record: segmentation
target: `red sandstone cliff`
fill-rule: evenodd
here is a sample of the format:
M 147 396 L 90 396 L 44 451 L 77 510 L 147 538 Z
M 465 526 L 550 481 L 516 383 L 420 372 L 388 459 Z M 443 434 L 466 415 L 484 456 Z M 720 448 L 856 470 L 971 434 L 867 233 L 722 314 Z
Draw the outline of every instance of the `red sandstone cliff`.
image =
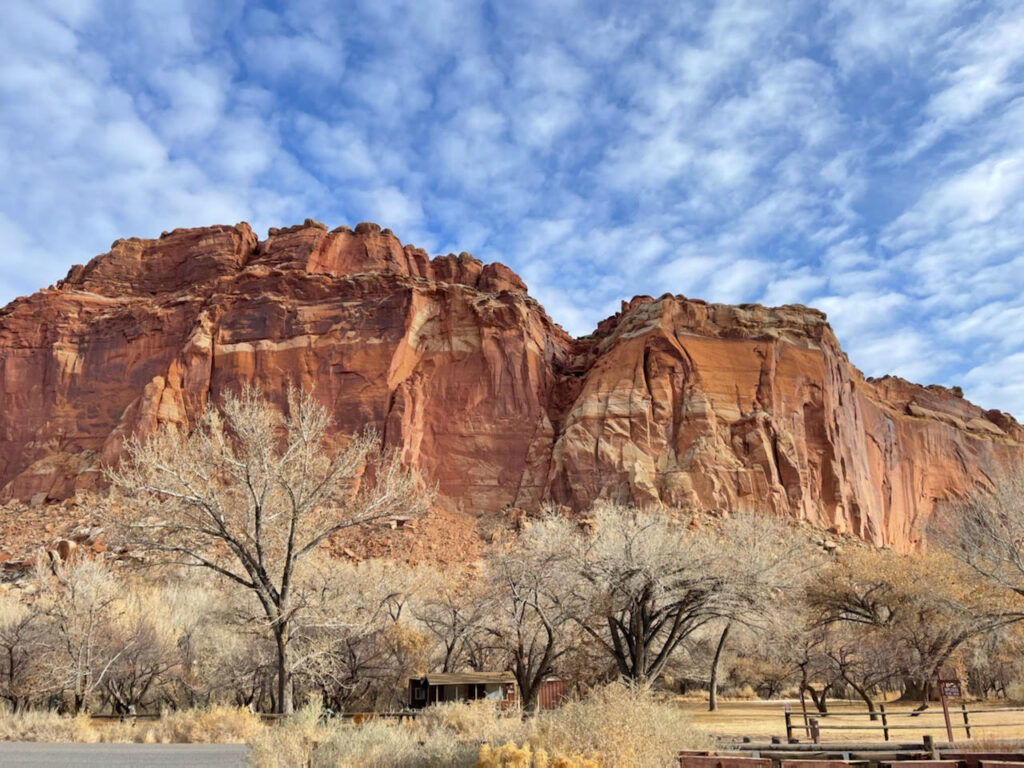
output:
M 124 436 L 162 421 L 186 422 L 224 389 L 249 380 L 276 394 L 290 382 L 315 389 L 344 432 L 373 424 L 439 487 L 443 505 L 469 526 L 510 506 L 529 510 L 549 501 L 582 509 L 598 497 L 710 509 L 736 509 L 784 515 L 901 548 L 912 545 L 935 502 L 1024 455 L 1024 429 L 1006 414 L 982 411 L 951 391 L 893 379 L 867 380 L 847 361 L 822 313 L 803 307 L 723 306 L 672 296 L 636 298 L 587 337 L 574 340 L 550 320 L 517 276 L 501 264 L 484 265 L 467 254 L 431 258 L 373 224 L 332 230 L 309 220 L 258 240 L 246 224 L 174 231 L 156 240 L 124 239 L 58 284 L 0 309 L 0 499 L 61 499 L 100 483 L 100 467 L 117 459 Z

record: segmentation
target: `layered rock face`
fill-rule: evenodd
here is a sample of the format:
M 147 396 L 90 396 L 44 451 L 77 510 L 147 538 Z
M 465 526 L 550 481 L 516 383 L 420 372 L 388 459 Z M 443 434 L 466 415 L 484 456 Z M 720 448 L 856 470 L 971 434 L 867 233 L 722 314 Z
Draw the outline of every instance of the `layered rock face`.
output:
M 789 517 L 901 548 L 913 547 L 934 504 L 1024 457 L 1024 429 L 1006 414 L 978 409 L 952 391 L 893 379 L 867 380 L 847 360 L 822 314 L 808 308 L 711 305 L 677 296 L 635 298 L 588 337 L 573 339 L 550 320 L 517 276 L 501 264 L 485 265 L 467 254 L 431 258 L 373 224 L 332 230 L 309 220 L 258 240 L 246 224 L 169 232 L 157 240 L 125 239 L 53 287 L 0 309 L 0 499 L 58 500 L 102 484 L 101 467 L 117 461 L 126 435 L 152 430 L 159 422 L 187 423 L 224 391 L 250 381 L 279 398 L 290 383 L 312 389 L 333 414 L 340 436 L 371 425 L 437 488 L 447 524 L 498 520 L 510 507 L 530 512 L 549 502 L 583 510 L 598 498 L 708 510 L 751 511 Z

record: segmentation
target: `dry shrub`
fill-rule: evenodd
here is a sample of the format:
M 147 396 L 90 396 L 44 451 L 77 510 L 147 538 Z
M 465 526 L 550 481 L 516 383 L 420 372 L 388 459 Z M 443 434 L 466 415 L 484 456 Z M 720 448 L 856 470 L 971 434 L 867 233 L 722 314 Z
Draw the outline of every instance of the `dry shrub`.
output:
M 330 739 L 314 752 L 312 764 L 324 768 L 391 768 L 440 768 L 450 766 L 454 768 L 473 768 L 476 764 L 476 754 L 479 741 L 471 738 L 460 738 L 442 726 L 429 729 L 414 723 L 406 724 L 377 720 L 359 726 L 344 724 L 333 728 Z
M 137 726 L 142 741 L 149 739 L 155 742 L 168 743 L 247 743 L 256 739 L 265 729 L 259 717 L 245 709 L 226 706 L 214 706 L 207 709 L 184 710 L 167 714 L 148 729 Z
M 522 747 L 517 747 L 514 742 L 508 742 L 494 749 L 488 744 L 482 745 L 478 752 L 477 768 L 535 768 L 535 763 L 530 745 L 525 742 Z M 547 768 L 546 763 L 542 768 Z
M 249 752 L 249 763 L 260 768 L 284 768 L 309 765 L 311 756 L 316 746 L 328 736 L 328 729 L 317 724 L 322 709 L 314 704 L 308 704 L 275 726 L 266 728 L 252 740 Z
M 437 705 L 424 710 L 415 721 L 401 723 L 383 719 L 367 721 L 359 725 L 340 720 L 318 725 L 316 708 L 306 709 L 274 728 L 269 728 L 253 742 L 249 755 L 249 764 L 261 768 L 275 768 L 294 765 L 333 766 L 359 768 L 367 767 L 428 768 L 447 766 L 470 768 L 476 766 L 479 746 L 482 741 L 525 737 L 526 728 L 519 718 L 502 716 L 491 702 L 468 702 Z
M 390 720 L 371 720 L 358 725 L 343 720 L 318 725 L 316 708 L 307 708 L 276 727 L 268 729 L 252 743 L 248 758 L 249 765 L 259 768 L 281 768 L 298 765 L 346 768 L 432 768 L 436 767 L 471 768 L 476 765 L 476 754 L 480 739 L 467 735 L 461 737 L 438 716 L 429 726 L 416 722 L 400 724 Z
M 1024 680 L 1010 682 L 1006 687 L 1006 691 L 1005 695 L 1008 703 L 1014 706 L 1018 706 L 1024 703 Z
M 729 692 L 729 697 L 732 698 L 748 700 L 757 700 L 758 696 L 756 690 L 748 683 L 746 683 L 741 686 L 737 687 Z
M 69 742 L 88 743 L 111 742 L 127 743 L 137 740 L 135 730 L 131 724 L 107 721 L 101 723 L 84 714 L 68 717 L 49 711 L 30 711 L 14 714 L 0 715 L 0 741 Z
M 248 763 L 259 768 L 274 768 L 297 765 L 349 768 L 441 768 L 618 768 L 672 766 L 678 749 L 709 747 L 710 740 L 693 729 L 686 714 L 671 703 L 658 701 L 647 689 L 617 684 L 595 690 L 588 698 L 526 722 L 499 714 L 486 702 L 456 703 L 427 708 L 412 722 L 398 723 L 391 720 L 372 720 L 359 725 L 342 721 L 318 724 L 316 707 L 306 708 L 276 727 L 267 728 L 253 741 Z
M 485 743 L 480 748 L 478 754 L 477 768 L 600 768 L 599 763 L 593 759 L 578 755 L 556 755 L 553 760 L 543 748 L 534 749 L 527 741 L 520 747 L 509 741 L 496 749 Z
M 31 711 L 15 714 L 6 714 L 0 717 L 0 741 L 72 742 L 76 741 L 95 742 L 100 740 L 94 729 L 88 717 L 81 716 L 74 718 L 63 717 L 53 712 L 38 712 Z
M 97 721 L 84 714 L 69 718 L 52 712 L 30 712 L 0 716 L 0 741 L 76 742 L 85 743 L 109 742 L 126 743 L 246 743 L 257 738 L 264 728 L 258 717 L 247 711 L 229 707 L 214 707 L 168 713 L 159 720 L 140 719 L 136 722 Z
M 526 737 L 524 725 L 518 713 L 506 714 L 499 711 L 494 702 L 484 700 L 474 701 L 445 703 L 432 706 L 423 710 L 415 722 L 428 731 L 443 729 L 463 738 L 474 739 L 478 742 L 503 742 L 511 740 L 520 740 Z
M 694 729 L 687 714 L 671 703 L 660 701 L 645 687 L 616 683 L 595 690 L 585 699 L 567 704 L 561 708 L 537 718 L 530 741 L 534 749 L 542 748 L 550 754 L 577 760 L 581 754 L 589 756 L 599 765 L 609 768 L 652 768 L 656 766 L 674 766 L 678 750 L 710 747 L 710 738 Z

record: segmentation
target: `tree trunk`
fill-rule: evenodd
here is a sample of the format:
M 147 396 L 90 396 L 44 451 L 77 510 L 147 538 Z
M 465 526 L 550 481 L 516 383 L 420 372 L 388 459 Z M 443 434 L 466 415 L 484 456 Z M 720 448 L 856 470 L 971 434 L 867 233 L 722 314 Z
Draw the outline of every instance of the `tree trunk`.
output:
M 731 626 L 731 622 L 727 622 L 721 634 L 713 659 L 710 673 L 709 690 L 709 711 L 717 711 L 717 705 L 718 672 L 721 657 Z
M 933 692 L 931 682 L 922 680 L 918 678 L 908 676 L 903 679 L 904 690 L 899 700 L 908 702 L 915 701 L 925 704 L 932 700 L 936 699 L 937 695 Z
M 805 683 L 803 687 L 810 695 L 817 711 L 822 714 L 828 714 L 827 699 L 827 694 L 829 686 L 824 686 L 820 694 L 810 685 Z
M 532 684 L 522 700 L 522 719 L 527 719 L 537 713 L 539 706 L 539 686 L 532 686 Z
M 865 702 L 870 714 L 869 720 L 874 721 L 878 721 L 878 716 L 876 713 L 876 706 L 867 689 L 854 683 L 850 678 L 844 675 L 844 679 Z
M 294 709 L 289 661 L 289 626 L 287 622 L 281 622 L 275 625 L 274 631 L 277 647 L 278 684 L 275 710 L 277 714 L 289 715 L 293 713 Z
M 15 656 L 15 650 L 13 644 L 7 648 L 8 664 L 8 689 L 12 697 L 14 696 L 15 684 L 15 671 L 16 667 Z
M 515 675 L 520 698 L 521 716 L 523 720 L 528 719 L 534 712 L 539 703 L 540 681 L 543 677 L 534 674 L 529 664 L 520 659 L 516 664 Z

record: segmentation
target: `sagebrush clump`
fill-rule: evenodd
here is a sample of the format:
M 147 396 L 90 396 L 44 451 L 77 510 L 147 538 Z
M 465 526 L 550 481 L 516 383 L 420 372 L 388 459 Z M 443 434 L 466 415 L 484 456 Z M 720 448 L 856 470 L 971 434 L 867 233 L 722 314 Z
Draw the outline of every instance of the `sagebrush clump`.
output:
M 249 759 L 255 768 L 275 768 L 298 764 L 316 766 L 426 768 L 449 766 L 456 768 L 653 768 L 673 765 L 677 751 L 709 746 L 710 738 L 694 730 L 687 715 L 674 704 L 660 700 L 644 687 L 615 684 L 597 689 L 582 700 L 527 720 L 501 713 L 487 702 L 445 704 L 426 709 L 417 720 L 400 724 L 390 720 L 372 720 L 361 725 L 337 721 L 317 726 L 314 709 L 304 710 L 278 727 L 265 729 L 253 745 Z
M 247 710 L 228 706 L 214 706 L 206 708 L 185 710 L 165 713 L 158 719 L 95 720 L 86 714 L 68 717 L 49 711 L 31 711 L 0 716 L 0 741 L 152 743 L 248 743 L 258 738 L 265 730 L 260 718 Z
M 661 701 L 647 687 L 614 683 L 594 690 L 584 699 L 570 703 L 535 720 L 530 742 L 534 749 L 544 749 L 548 754 L 580 760 L 587 755 L 596 765 L 619 768 L 652 768 L 656 766 L 674 766 L 676 753 L 681 749 L 695 749 L 710 746 L 710 738 L 694 729 L 687 714 L 672 703 Z

